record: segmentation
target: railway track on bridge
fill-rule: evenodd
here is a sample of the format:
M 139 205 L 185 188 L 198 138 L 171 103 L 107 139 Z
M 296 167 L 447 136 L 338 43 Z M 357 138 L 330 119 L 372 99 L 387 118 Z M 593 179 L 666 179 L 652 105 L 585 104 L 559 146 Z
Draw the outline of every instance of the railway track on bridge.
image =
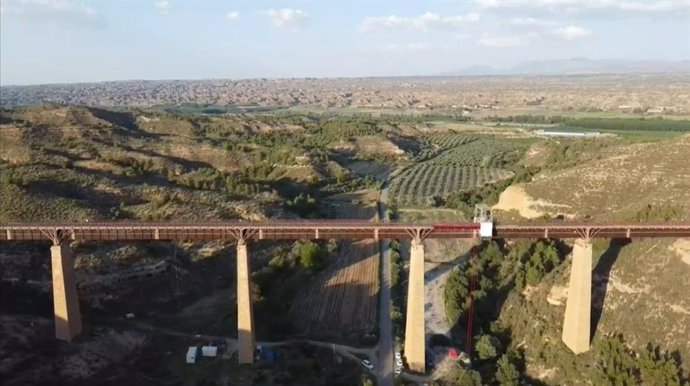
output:
M 177 240 L 194 241 L 217 240 L 244 240 L 345 239 L 368 239 L 457 238 L 473 238 L 479 236 L 479 223 L 380 223 L 368 221 L 348 220 L 292 221 L 278 220 L 262 222 L 191 222 L 187 223 L 171 222 L 120 222 L 68 223 L 9 223 L 0 225 L 0 241 L 32 241 L 89 240 L 96 241 Z M 493 229 L 493 238 L 629 238 L 652 237 L 690 237 L 690 223 L 668 224 L 625 224 L 553 223 L 551 224 L 515 225 L 496 224 Z
M 0 242 L 52 242 L 51 259 L 56 338 L 69 341 L 81 333 L 82 325 L 70 241 L 194 241 L 225 240 L 237 242 L 238 359 L 240 363 L 253 363 L 255 344 L 251 289 L 251 272 L 248 245 L 260 240 L 333 239 L 362 240 L 360 239 L 411 239 L 405 347 L 405 357 L 411 371 L 424 372 L 425 363 L 424 304 L 424 240 L 428 238 L 566 238 L 575 239 L 572 255 L 571 275 L 563 329 L 562 341 L 574 352 L 579 353 L 589 350 L 591 299 L 592 238 L 613 238 L 690 237 L 690 223 L 662 224 L 618 224 L 562 223 L 522 225 L 494 224 L 490 222 L 458 223 L 381 223 L 373 221 L 346 220 L 291 221 L 277 220 L 261 222 L 221 221 L 188 222 L 96 222 L 8 223 L 0 225 Z

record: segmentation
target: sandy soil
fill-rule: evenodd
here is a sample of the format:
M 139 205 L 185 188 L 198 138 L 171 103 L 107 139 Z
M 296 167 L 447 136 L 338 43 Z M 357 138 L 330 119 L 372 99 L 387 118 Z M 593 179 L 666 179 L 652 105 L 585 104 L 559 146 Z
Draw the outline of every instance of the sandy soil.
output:
M 567 298 L 568 289 L 567 286 L 554 285 L 551 289 L 546 299 L 549 304 L 560 306 L 560 305 L 564 305 Z
M 389 140 L 374 136 L 364 136 L 356 139 L 356 146 L 359 151 L 364 153 L 381 154 L 386 154 L 401 155 L 405 152 Z
M 442 271 L 436 276 L 430 279 L 427 277 L 425 288 L 425 309 L 426 331 L 426 335 L 443 334 L 449 334 L 450 327 L 447 322 L 444 307 L 443 294 L 447 275 L 450 270 L 450 266 L 441 268 L 439 263 L 427 263 L 424 270 L 429 271 L 440 268 Z
M 681 259 L 684 263 L 690 265 L 690 239 L 678 239 L 668 248 L 677 254 Z
M 444 292 L 447 276 L 451 269 L 457 264 L 458 260 L 465 257 L 464 253 L 468 247 L 464 242 L 455 240 L 446 240 L 442 241 L 433 239 L 425 240 L 425 311 L 426 331 L 427 337 L 436 334 L 448 334 L 451 328 L 448 324 L 446 317 L 444 303 Z
M 565 208 L 569 206 L 555 204 L 539 199 L 534 199 L 527 194 L 522 186 L 515 185 L 509 187 L 501 193 L 498 203 L 492 207 L 493 210 L 510 211 L 514 210 L 519 212 L 520 216 L 530 219 L 542 217 L 543 215 L 547 213 L 548 209 Z

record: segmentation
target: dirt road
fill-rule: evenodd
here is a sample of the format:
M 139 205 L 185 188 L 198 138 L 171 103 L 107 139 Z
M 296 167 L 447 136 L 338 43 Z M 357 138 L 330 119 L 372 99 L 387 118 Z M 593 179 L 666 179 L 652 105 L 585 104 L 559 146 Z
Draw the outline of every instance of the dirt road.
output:
M 380 247 L 382 262 L 382 273 L 380 289 L 379 328 L 378 361 L 379 367 L 377 372 L 378 386 L 393 386 L 393 368 L 394 364 L 393 347 L 392 324 L 390 315 L 391 309 L 391 264 L 389 244 L 389 240 L 380 240 Z M 386 206 L 388 191 L 388 184 L 387 181 L 382 187 L 378 203 L 378 209 L 380 221 L 386 221 Z

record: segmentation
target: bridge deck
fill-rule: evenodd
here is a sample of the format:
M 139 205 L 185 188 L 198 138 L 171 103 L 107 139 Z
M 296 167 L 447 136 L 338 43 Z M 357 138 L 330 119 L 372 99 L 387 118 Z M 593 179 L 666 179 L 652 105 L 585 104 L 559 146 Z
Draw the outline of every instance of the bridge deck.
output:
M 197 222 L 124 222 L 120 221 L 84 223 L 9 223 L 0 225 L 0 241 L 37 241 L 52 240 L 56 237 L 73 240 L 187 240 L 191 241 L 216 240 L 233 240 L 241 238 L 248 240 L 273 239 L 393 239 L 413 238 L 416 232 L 422 232 L 425 238 L 473 238 L 478 234 L 479 224 L 475 223 L 382 223 L 358 220 L 332 220 L 298 221 L 277 220 L 261 222 L 221 221 Z M 690 223 L 677 224 L 588 224 L 553 223 L 528 225 L 495 225 L 494 238 L 539 238 L 543 237 L 560 238 L 600 237 L 604 238 L 621 237 L 633 238 L 646 237 L 690 237 Z

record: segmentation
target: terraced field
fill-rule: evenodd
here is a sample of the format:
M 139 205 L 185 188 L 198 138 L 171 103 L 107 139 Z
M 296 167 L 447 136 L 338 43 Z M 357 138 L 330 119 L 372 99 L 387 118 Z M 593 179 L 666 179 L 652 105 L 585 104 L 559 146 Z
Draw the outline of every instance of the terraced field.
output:
M 448 149 L 462 145 L 477 139 L 474 137 L 462 134 L 451 132 L 446 132 L 442 133 L 438 133 L 433 133 L 426 136 L 429 141 L 443 149 Z
M 444 152 L 430 161 L 436 166 L 443 165 L 473 166 L 484 167 L 501 167 L 506 166 L 515 162 L 522 156 L 527 146 L 519 142 L 501 141 L 483 138 L 455 146 Z
M 473 141 L 477 139 L 476 137 L 450 132 L 440 132 L 429 134 L 421 139 L 428 145 L 423 147 L 414 155 L 413 160 L 416 162 L 422 162 L 433 158 L 444 151 Z
M 455 192 L 497 182 L 511 177 L 513 173 L 505 169 L 455 165 L 449 166 L 436 166 L 428 163 L 424 163 L 406 170 L 397 176 L 391 184 L 391 195 L 397 203 L 405 205 L 424 205 L 431 197 L 444 197 Z
M 501 181 L 512 177 L 514 173 L 507 169 L 518 161 L 526 149 L 526 145 L 518 142 L 500 141 L 484 138 L 479 138 L 453 133 L 436 133 L 428 136 L 429 142 L 441 150 L 435 156 L 423 162 L 418 163 L 408 168 L 399 174 L 391 181 L 390 190 L 392 198 L 399 204 L 416 206 L 428 204 L 433 197 L 446 197 L 453 193 Z

